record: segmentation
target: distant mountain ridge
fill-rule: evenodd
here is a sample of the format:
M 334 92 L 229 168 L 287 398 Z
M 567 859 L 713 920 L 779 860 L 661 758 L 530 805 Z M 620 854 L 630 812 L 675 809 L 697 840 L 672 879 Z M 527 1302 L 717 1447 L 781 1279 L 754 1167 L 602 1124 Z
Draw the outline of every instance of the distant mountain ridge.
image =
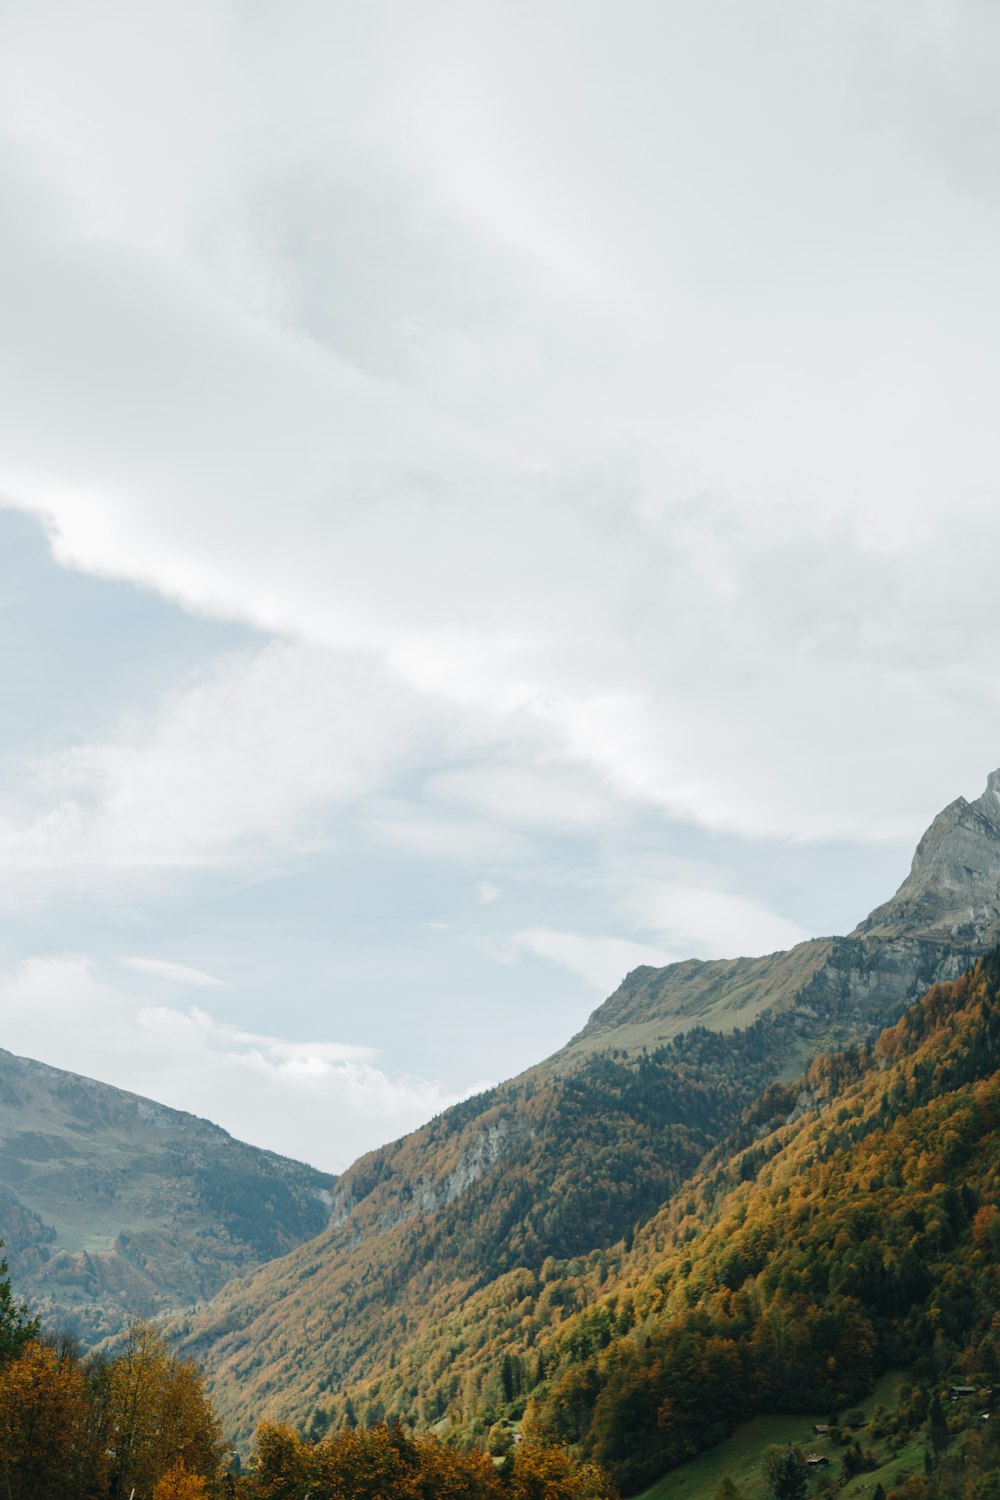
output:
M 1000 913 L 1000 773 L 994 773 L 982 798 L 971 804 L 959 799 L 930 825 L 900 891 L 846 937 L 820 938 L 775 955 L 634 970 L 563 1051 L 489 1094 L 456 1106 L 403 1140 L 362 1157 L 338 1182 L 332 1224 L 318 1238 L 225 1290 L 204 1309 L 174 1325 L 185 1350 L 205 1363 L 226 1418 L 245 1433 L 262 1418 L 308 1422 L 315 1433 L 344 1415 L 338 1392 L 349 1391 L 360 1416 L 402 1413 L 424 1423 L 469 1421 L 490 1406 L 504 1350 L 531 1348 L 533 1308 L 564 1296 L 567 1313 L 574 1310 L 573 1278 L 552 1262 L 601 1255 L 651 1213 L 650 1193 L 669 1203 L 698 1153 L 705 1153 L 731 1130 L 740 1111 L 769 1086 L 796 1078 L 808 1056 L 869 1039 L 937 981 L 954 979 L 991 947 Z
M 16 1286 L 48 1323 L 68 1329 L 87 1343 L 119 1330 L 127 1318 L 181 1309 L 210 1296 L 234 1275 L 286 1252 L 317 1234 L 328 1222 L 334 1178 L 315 1169 L 239 1142 L 207 1121 L 116 1088 L 0 1050 L 0 1231 Z

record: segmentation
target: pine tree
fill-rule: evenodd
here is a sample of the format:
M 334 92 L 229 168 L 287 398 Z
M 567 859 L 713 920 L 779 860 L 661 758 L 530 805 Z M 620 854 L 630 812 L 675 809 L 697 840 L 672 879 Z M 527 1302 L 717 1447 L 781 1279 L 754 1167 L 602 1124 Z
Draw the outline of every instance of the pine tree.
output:
M 931 1441 L 934 1452 L 934 1457 L 936 1461 L 948 1442 L 949 1435 L 946 1416 L 944 1412 L 939 1393 L 935 1390 L 930 1406 L 929 1416 Z
M 32 1340 L 39 1336 L 39 1320 L 29 1318 L 27 1305 L 16 1303 L 11 1287 L 6 1259 L 0 1256 L 0 1363 L 18 1356 Z M 0 1238 L 0 1249 L 4 1242 Z
M 775 1500 L 804 1500 L 807 1492 L 807 1470 L 790 1447 L 775 1466 L 772 1482 L 772 1494 Z

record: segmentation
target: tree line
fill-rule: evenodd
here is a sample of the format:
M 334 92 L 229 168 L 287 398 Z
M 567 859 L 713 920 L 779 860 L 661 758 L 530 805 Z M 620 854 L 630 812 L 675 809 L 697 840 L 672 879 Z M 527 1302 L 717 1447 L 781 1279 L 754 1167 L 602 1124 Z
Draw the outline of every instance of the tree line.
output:
M 455 1448 L 428 1436 L 413 1436 L 401 1425 L 348 1429 L 314 1443 L 287 1427 L 261 1426 L 246 1470 L 228 1450 L 197 1364 L 173 1355 L 156 1329 L 146 1321 L 130 1326 L 113 1356 L 82 1355 L 73 1340 L 47 1337 L 12 1292 L 6 1260 L 0 1260 L 0 1500 L 271 1500 L 520 1500 L 616 1500 L 617 1493 L 604 1471 L 553 1446 L 525 1443 L 498 1464 L 485 1450 Z
M 83 1358 L 73 1340 L 44 1337 L 39 1326 L 12 1294 L 6 1260 L 0 1260 L 0 1500 L 128 1500 L 133 1491 L 138 1500 L 198 1500 L 218 1489 L 225 1453 L 221 1429 L 205 1391 L 201 1373 L 193 1362 L 174 1358 L 152 1325 L 140 1322 L 129 1328 L 115 1356 Z

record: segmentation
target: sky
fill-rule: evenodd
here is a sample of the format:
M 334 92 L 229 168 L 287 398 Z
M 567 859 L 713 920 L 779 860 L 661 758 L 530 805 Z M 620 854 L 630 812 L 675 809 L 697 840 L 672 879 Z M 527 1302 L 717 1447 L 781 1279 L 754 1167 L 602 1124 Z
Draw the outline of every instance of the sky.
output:
M 770 951 L 851 926 L 897 887 L 924 826 L 955 795 L 977 796 L 1000 757 L 1000 504 L 1000 10 L 973 0 L 758 0 L 420 0 L 0 0 L 0 1045 L 212 1118 L 241 1138 L 336 1170 L 466 1094 L 551 1054 L 635 965 Z

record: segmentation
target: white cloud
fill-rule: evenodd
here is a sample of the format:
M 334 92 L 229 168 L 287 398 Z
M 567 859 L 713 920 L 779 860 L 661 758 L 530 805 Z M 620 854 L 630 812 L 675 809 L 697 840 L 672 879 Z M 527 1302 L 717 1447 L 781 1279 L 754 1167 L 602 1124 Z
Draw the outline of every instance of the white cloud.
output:
M 777 862 L 780 840 L 912 838 L 931 814 L 1000 759 L 995 559 L 1000 543 L 1000 285 L 996 178 L 985 143 L 997 136 L 1000 21 L 987 7 L 836 6 L 637 0 L 627 15 L 590 0 L 556 0 L 544 7 L 355 4 L 269 8 L 190 0 L 151 4 L 7 5 L 0 40 L 0 495 L 43 520 L 65 565 L 134 581 L 199 612 L 247 621 L 280 641 L 218 662 L 100 739 L 5 768 L 0 814 L 0 899 L 8 909 L 51 896 L 132 892 L 236 867 L 272 873 L 340 838 L 342 818 L 394 871 L 461 865 L 461 900 L 476 877 L 485 928 L 532 888 L 545 896 L 480 945 L 501 959 L 542 958 L 604 994 L 635 964 L 787 946 L 803 929 L 732 888 L 634 873 L 671 818 L 752 841 Z M 261 1092 L 275 1123 L 298 1101 L 324 1140 L 327 1083 L 349 1120 L 414 1118 L 434 1087 L 393 1083 L 367 1057 L 235 1035 L 193 1013 L 146 1005 L 117 1075 L 184 1092 L 182 1055 L 211 1059 L 222 1093 L 204 1091 L 206 1113 Z M 115 992 L 68 968 L 44 977 L 113 1011 Z M 157 1073 L 146 1051 L 154 1032 L 176 1042 L 176 1074 Z M 171 984 L 184 977 L 144 958 L 132 970 Z M 442 902 L 441 928 L 461 944 L 461 919 Z
M 476 892 L 478 901 L 482 905 L 490 904 L 497 900 L 500 896 L 501 892 L 499 888 L 491 882 L 483 880 L 476 882 Z
M 425 791 L 447 804 L 467 809 L 466 817 L 474 814 L 500 816 L 506 824 L 529 830 L 595 831 L 615 817 L 614 799 L 602 777 L 568 764 L 566 759 L 545 759 L 526 734 L 518 747 L 523 758 L 516 764 L 504 763 L 501 752 L 485 763 L 444 770 L 426 780 Z M 528 758 L 533 751 L 540 756 L 535 764 Z
M 1 898 L 16 904 L 35 890 L 44 893 L 133 878 L 136 872 L 154 875 L 269 857 L 274 859 L 320 847 L 328 837 L 325 820 L 330 810 L 377 786 L 398 759 L 413 752 L 438 722 L 396 686 L 389 689 L 377 664 L 289 643 L 223 658 L 158 703 L 151 712 L 126 719 L 116 736 L 33 761 L 0 804 Z
M 504 827 L 501 819 L 488 819 L 433 817 L 407 808 L 398 808 L 389 813 L 367 817 L 364 825 L 367 833 L 373 838 L 406 854 L 444 860 L 513 859 L 525 851 L 517 835 Z
M 537 928 L 529 928 L 513 933 L 506 950 L 512 958 L 519 953 L 528 953 L 539 957 L 580 977 L 603 996 L 610 995 L 629 971 L 641 965 L 662 966 L 673 961 L 672 956 L 663 948 L 616 937 L 596 936 Z
M 107 984 L 86 956 L 28 960 L 0 979 L 0 1022 L 6 1049 L 109 1083 L 213 1120 L 237 1138 L 339 1172 L 358 1154 L 410 1130 L 463 1095 L 419 1077 L 390 1077 L 378 1067 L 372 1049 L 329 1042 L 300 1042 L 255 1034 L 221 1022 L 201 1007 L 183 1010 L 151 1003 L 142 992 Z
M 1000 29 L 988 10 L 962 10 L 940 49 L 940 13 L 840 6 L 835 16 L 776 2 L 762 28 L 737 5 L 638 5 L 627 28 L 601 6 L 421 8 L 420 18 L 360 5 L 272 18 L 223 5 L 154 7 L 141 28 L 124 5 L 9 9 L 10 45 L 0 49 L 0 119 L 9 136 L 0 182 L 11 201 L 0 265 L 1 485 L 15 503 L 49 518 L 60 557 L 80 567 L 140 580 L 197 609 L 225 613 L 384 665 L 396 689 L 471 715 L 483 740 L 525 763 L 511 818 L 568 824 L 623 800 L 752 837 L 895 837 L 996 758 L 995 616 L 991 573 L 1000 457 L 993 414 L 1000 382 L 995 185 L 980 161 Z M 69 806 L 32 837 L 86 843 Z M 561 798 L 535 795 L 559 765 L 568 773 Z M 440 791 L 468 804 L 480 794 L 460 778 Z
M 618 904 L 637 926 L 659 933 L 665 943 L 675 952 L 705 958 L 752 956 L 789 948 L 809 937 L 808 933 L 797 924 L 767 909 L 757 901 L 745 896 L 694 884 L 663 881 L 649 881 L 636 884 Z
M 160 979 L 169 984 L 199 989 L 225 989 L 230 988 L 229 982 L 219 978 L 197 968 L 170 961 L 140 956 L 126 956 L 117 960 L 121 965 L 136 972 Z

